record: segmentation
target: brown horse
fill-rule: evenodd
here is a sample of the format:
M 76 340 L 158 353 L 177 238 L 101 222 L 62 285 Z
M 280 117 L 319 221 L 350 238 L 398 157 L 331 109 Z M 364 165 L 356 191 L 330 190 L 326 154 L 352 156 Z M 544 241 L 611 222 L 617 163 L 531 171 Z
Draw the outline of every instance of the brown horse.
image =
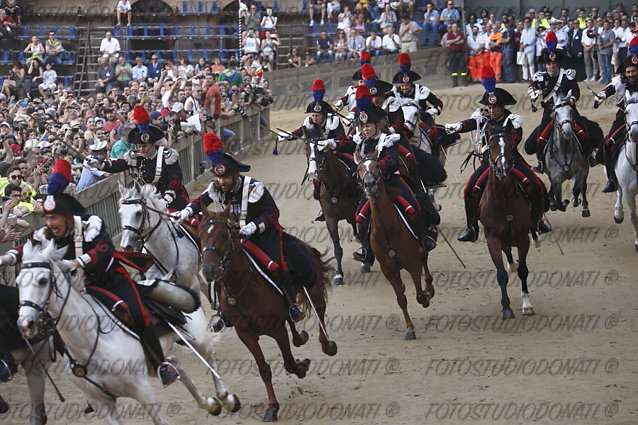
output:
M 528 268 L 526 262 L 526 257 L 530 246 L 529 232 L 532 227 L 531 209 L 521 190 L 510 175 L 517 153 L 516 149 L 510 137 L 510 128 L 488 127 L 489 141 L 489 163 L 490 167 L 488 181 L 480 203 L 479 218 L 484 228 L 487 243 L 491 258 L 497 270 L 497 278 L 501 291 L 501 299 L 503 319 L 509 319 L 514 317 L 507 292 L 508 271 L 513 272 L 517 270 L 522 286 L 522 315 L 534 315 L 534 309 L 530 302 L 527 284 Z M 518 248 L 519 263 L 514 262 L 511 251 L 512 246 Z M 502 251 L 507 256 L 507 271 L 502 256 Z
M 370 203 L 371 217 L 370 243 L 372 251 L 379 262 L 382 273 L 391 284 L 395 292 L 398 303 L 403 313 L 406 324 L 405 340 L 412 340 L 416 338 L 413 325 L 407 309 L 407 299 L 405 295 L 405 286 L 401 279 L 400 272 L 403 268 L 408 271 L 413 281 L 416 291 L 416 299 L 424 307 L 428 307 L 435 290 L 432 284 L 433 279 L 427 264 L 428 252 L 422 249 L 418 240 L 414 237 L 406 226 L 398 212 L 389 189 L 384 185 L 382 173 L 378 161 L 378 153 L 375 149 L 374 154 L 362 158 L 359 153 L 355 153 L 355 161 L 358 165 L 357 171 L 359 179 L 363 186 L 365 194 Z M 425 276 L 426 291 L 421 288 L 421 272 L 422 268 Z M 430 236 L 436 238 L 436 234 Z
M 314 160 L 316 165 L 315 178 L 319 186 L 319 201 L 324 215 L 327 228 L 333 243 L 335 257 L 337 265 L 337 273 L 333 279 L 333 284 L 338 285 L 343 284 L 343 275 L 342 264 L 343 250 L 340 244 L 338 222 L 345 219 L 352 227 L 356 236 L 356 229 L 355 216 L 358 204 L 361 197 L 361 191 L 346 164 L 334 154 L 331 149 L 319 150 L 315 143 L 308 143 L 307 150 L 309 161 Z
M 270 367 L 266 361 L 258 341 L 260 335 L 266 335 L 275 339 L 281 351 L 286 371 L 300 378 L 304 378 L 309 368 L 310 359 L 295 360 L 291 351 L 288 334 L 285 323 L 289 324 L 293 338 L 293 344 L 298 347 L 306 343 L 308 335 L 305 331 L 297 332 L 294 322 L 290 320 L 285 300 L 261 275 L 243 249 L 237 231 L 238 224 L 228 207 L 222 212 L 204 211 L 199 230 L 202 246 L 202 268 L 205 278 L 209 281 L 215 281 L 220 290 L 220 304 L 223 315 L 234 325 L 237 335 L 254 357 L 267 390 L 269 403 L 263 417 L 263 421 L 276 421 L 279 407 L 271 381 L 272 376 Z M 298 297 L 304 308 L 314 307 L 321 323 L 319 337 L 323 352 L 330 356 L 336 355 L 338 345 L 329 339 L 325 332 L 324 317 L 326 306 L 327 294 L 330 284 L 327 274 L 328 270 L 322 262 L 320 253 L 304 243 L 319 272 L 317 280 L 309 291 L 311 301 L 304 297 Z

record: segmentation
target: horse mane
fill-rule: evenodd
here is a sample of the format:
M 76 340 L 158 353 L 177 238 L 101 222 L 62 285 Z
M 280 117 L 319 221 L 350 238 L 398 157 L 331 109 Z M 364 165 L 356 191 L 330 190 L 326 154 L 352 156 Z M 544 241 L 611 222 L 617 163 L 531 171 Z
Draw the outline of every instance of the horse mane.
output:
M 165 208 L 163 204 L 159 204 L 160 197 L 156 187 L 153 185 L 148 183 L 143 185 L 140 189 L 140 194 L 143 199 L 154 208 L 160 210 L 164 210 Z

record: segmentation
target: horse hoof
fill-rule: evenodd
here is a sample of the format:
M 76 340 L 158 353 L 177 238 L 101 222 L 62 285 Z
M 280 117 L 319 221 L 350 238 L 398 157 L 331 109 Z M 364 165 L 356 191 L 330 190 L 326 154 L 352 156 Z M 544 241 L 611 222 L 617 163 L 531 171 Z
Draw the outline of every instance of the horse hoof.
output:
M 527 316 L 531 316 L 535 315 L 535 311 L 534 311 L 533 307 L 523 307 L 522 310 L 522 315 Z
M 233 413 L 234 413 L 240 410 L 241 406 L 241 402 L 239 398 L 234 394 L 230 394 L 226 399 L 226 409 Z
M 635 249 L 637 253 L 638 251 L 638 244 L 635 244 Z
M 515 317 L 511 309 L 508 308 L 508 309 L 503 310 L 502 315 L 503 315 L 502 318 L 504 320 L 508 319 L 512 319 Z
M 591 213 L 590 215 L 590 210 L 588 209 L 583 209 L 582 212 L 582 217 L 590 217 Z
M 222 406 L 220 402 L 215 398 L 213 397 L 209 397 L 206 401 L 206 406 L 205 410 L 209 412 L 211 415 L 216 416 L 220 415 L 220 414 L 222 410 Z
M 614 214 L 614 220 L 616 224 L 621 224 L 624 220 L 624 216 L 620 215 L 622 216 L 616 217 Z
M 337 344 L 333 341 L 327 341 L 327 343 L 326 344 L 322 346 L 322 350 L 325 354 L 329 356 L 335 356 L 338 350 Z
M 295 347 L 299 347 L 305 344 L 309 338 L 309 337 L 308 333 L 304 330 L 299 333 L 299 338 L 293 338 L 293 344 Z
M 5 400 L 1 397 L 0 398 L 0 414 L 3 414 L 9 411 L 9 407 Z
M 333 278 L 333 285 L 337 286 L 342 285 L 343 285 L 343 277 L 340 273 Z
M 416 336 L 414 331 L 407 331 L 405 335 L 405 340 L 416 340 Z
M 361 273 L 369 273 L 370 271 L 370 265 L 369 265 L 365 263 L 361 263 L 360 270 Z
M 573 198 L 572 202 L 572 206 L 575 207 L 579 206 L 580 204 L 580 200 L 577 198 Z
M 416 298 L 418 302 L 425 308 L 429 307 L 430 303 L 430 297 L 428 297 L 426 293 L 423 293 L 420 297 L 418 294 Z
M 273 422 L 277 421 L 277 411 L 273 410 L 266 410 L 262 419 L 263 422 Z

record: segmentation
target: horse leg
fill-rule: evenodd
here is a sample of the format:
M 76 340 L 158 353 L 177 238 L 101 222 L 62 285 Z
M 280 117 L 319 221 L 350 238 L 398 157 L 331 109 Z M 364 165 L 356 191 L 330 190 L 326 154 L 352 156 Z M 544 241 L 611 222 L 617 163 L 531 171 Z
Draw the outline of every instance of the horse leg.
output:
M 196 387 L 192 380 L 174 356 L 169 356 L 166 360 L 172 365 L 180 376 L 180 380 L 192 396 L 197 403 L 199 408 L 208 411 L 211 415 L 216 416 L 221 413 L 221 405 L 219 401 L 213 397 L 205 397 Z
M 617 199 L 614 208 L 614 221 L 618 224 L 622 223 L 624 220 L 624 215 L 622 199 L 623 197 L 623 191 L 621 187 L 619 187 L 616 193 L 617 195 Z
M 26 362 L 23 365 L 24 370 L 27 371 L 26 376 L 31 405 L 30 424 L 33 425 L 44 425 L 47 421 L 47 416 L 45 411 L 44 402 L 45 380 L 45 372 L 35 358 Z M 41 360 L 46 361 L 46 359 Z
M 502 319 L 510 319 L 515 317 L 510 307 L 510 300 L 507 293 L 508 275 L 503 263 L 502 254 L 502 249 L 500 241 L 492 236 L 486 234 L 487 244 L 491 258 L 497 270 L 497 280 L 501 289 Z
M 580 176 L 580 186 L 582 197 L 582 212 L 581 210 L 582 217 L 590 217 L 591 213 L 588 207 L 588 202 L 586 193 L 587 191 L 587 182 L 588 172 L 583 172 Z
M 407 308 L 407 298 L 405 295 L 405 286 L 402 281 L 400 275 L 400 270 L 393 269 L 389 269 L 387 265 L 381 268 L 381 269 L 385 277 L 391 284 L 395 292 L 397 301 L 403 313 L 406 324 L 405 340 L 415 340 L 416 338 L 414 330 L 414 326 L 409 315 Z
M 506 256 L 507 262 L 505 265 L 505 267 L 508 273 L 513 273 L 517 272 L 519 264 L 518 262 L 514 260 L 512 255 L 511 248 L 511 247 L 506 249 L 502 249 Z
M 259 372 L 267 391 L 269 404 L 264 413 L 262 420 L 266 422 L 272 422 L 277 420 L 277 413 L 279 409 L 279 404 L 276 398 L 272 382 L 272 374 L 270 366 L 265 360 L 263 353 L 259 345 L 257 336 L 253 333 L 251 331 L 241 330 L 236 327 L 236 332 L 238 336 L 253 356 L 258 366 Z
M 429 253 L 422 250 L 420 255 L 421 257 L 421 265 L 423 270 L 425 286 L 424 293 L 429 305 L 429 301 L 434 297 L 435 293 L 435 289 L 433 285 L 433 277 L 429 270 L 428 261 Z
M 630 211 L 630 219 L 634 229 L 635 245 L 635 249 L 638 253 L 638 215 L 636 210 L 636 206 L 635 195 L 629 192 L 629 190 L 625 190 L 623 195 L 625 203 Z
M 98 395 L 94 394 L 86 394 L 87 401 L 94 410 L 95 418 L 102 419 L 111 425 L 122 425 L 122 421 L 116 408 L 116 400 L 103 394 Z M 157 417 L 159 415 L 159 421 L 154 420 L 157 418 L 153 417 L 153 421 L 155 425 L 169 425 L 159 414 L 159 410 L 156 401 L 152 404 L 143 403 L 140 398 L 135 398 L 141 403 L 145 409 L 152 408 Z M 149 384 L 145 386 L 152 396 L 147 398 L 156 399 Z
M 138 401 L 146 411 L 155 425 L 167 425 L 166 421 L 163 417 L 160 412 L 161 405 L 157 403 L 157 400 L 155 395 L 147 378 L 145 379 L 135 386 L 135 394 L 131 395 L 131 397 Z M 99 406 L 100 401 L 97 401 L 98 405 L 94 404 L 94 400 L 88 399 L 90 405 L 94 407 L 97 415 L 100 415 L 102 406 Z M 166 359 L 173 364 L 174 357 L 170 357 Z M 113 400 L 112 410 L 115 410 L 115 400 Z
M 212 338 L 209 331 L 205 314 L 202 308 L 188 315 L 189 319 L 184 327 L 194 339 L 189 341 L 199 353 L 203 356 L 213 369 L 218 370 L 215 350 Z M 209 398 L 198 401 L 199 407 L 208 411 L 214 415 L 218 415 L 221 410 L 220 402 L 228 411 L 235 412 L 239 410 L 240 406 L 240 402 L 235 394 L 229 394 L 220 378 L 212 373 L 213 379 L 216 391 L 217 399 Z
M 343 275 L 342 264 L 343 250 L 340 244 L 339 235 L 338 224 L 338 220 L 334 217 L 326 215 L 326 225 L 328 229 L 333 244 L 335 257 L 337 265 L 337 273 L 333 279 L 333 285 L 343 285 Z
M 522 314 L 526 316 L 530 316 L 535 314 L 534 309 L 529 299 L 529 295 L 527 283 L 528 272 L 528 268 L 526 262 L 526 257 L 529 249 L 529 245 L 522 247 L 519 246 L 518 252 L 519 256 L 519 260 L 518 275 L 521 281 L 521 285 L 522 309 Z
M 581 192 L 580 181 L 581 183 L 581 178 L 580 173 L 576 173 L 574 177 L 574 183 L 572 189 L 572 196 L 573 194 L 572 203 L 572 207 L 576 207 L 580 205 L 580 200 L 579 196 Z
M 305 344 L 309 338 L 308 333 L 304 330 L 298 332 L 296 328 L 295 322 L 288 317 L 287 322 L 289 325 L 291 331 L 293 344 L 295 347 L 299 347 Z

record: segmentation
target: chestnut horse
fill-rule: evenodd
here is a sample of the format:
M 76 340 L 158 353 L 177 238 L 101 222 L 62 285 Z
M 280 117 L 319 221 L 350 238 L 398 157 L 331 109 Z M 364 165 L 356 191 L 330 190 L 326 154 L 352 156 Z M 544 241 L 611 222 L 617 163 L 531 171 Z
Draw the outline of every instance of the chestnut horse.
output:
M 513 272 L 517 270 L 522 285 L 522 315 L 534 315 L 534 310 L 529 298 L 527 283 L 528 270 L 526 262 L 526 257 L 530 246 L 529 233 L 532 227 L 531 208 L 522 191 L 510 175 L 515 160 L 518 154 L 510 136 L 510 127 L 487 127 L 489 151 L 489 175 L 486 188 L 482 196 L 479 211 L 479 218 L 484 228 L 486 240 L 491 258 L 497 270 L 497 278 L 501 291 L 502 319 L 510 319 L 514 317 L 507 292 L 508 271 Z M 519 263 L 514 262 L 511 251 L 512 246 L 518 248 Z M 502 256 L 502 251 L 507 256 L 507 271 Z
M 428 307 L 431 299 L 435 293 L 432 276 L 427 265 L 428 252 L 423 250 L 419 241 L 415 238 L 407 227 L 399 213 L 391 195 L 384 184 L 383 177 L 378 161 L 378 153 L 376 149 L 373 154 L 362 158 L 358 151 L 355 154 L 355 161 L 358 165 L 357 172 L 359 179 L 363 186 L 365 194 L 370 203 L 370 244 L 372 251 L 379 262 L 382 273 L 391 284 L 395 292 L 398 303 L 403 313 L 406 324 L 405 340 L 412 340 L 416 338 L 413 325 L 407 309 L 407 299 L 405 295 L 405 288 L 399 272 L 403 269 L 407 270 L 413 281 L 416 291 L 416 299 L 424 307 Z M 426 291 L 421 288 L 421 272 L 422 268 L 425 276 Z
M 220 291 L 219 296 L 222 313 L 234 326 L 238 336 L 254 357 L 267 390 L 269 402 L 263 417 L 263 421 L 276 421 L 279 407 L 272 384 L 272 376 L 270 367 L 266 361 L 258 341 L 260 335 L 268 335 L 276 341 L 281 351 L 286 371 L 300 378 L 304 378 L 309 368 L 310 359 L 295 360 L 291 351 L 288 334 L 284 323 L 288 322 L 292 335 L 293 344 L 298 347 L 306 343 L 308 335 L 305 331 L 297 332 L 294 322 L 290 320 L 287 307 L 284 299 L 261 274 L 244 250 L 237 231 L 238 223 L 228 207 L 221 212 L 211 212 L 204 209 L 199 231 L 202 247 L 202 270 L 205 278 L 209 281 L 215 281 Z M 297 297 L 306 311 L 313 305 L 320 320 L 319 340 L 322 346 L 322 351 L 331 357 L 337 353 L 337 344 L 329 339 L 325 332 L 324 317 L 330 280 L 327 276 L 328 269 L 321 261 L 321 253 L 304 243 L 319 273 L 313 286 L 308 290 L 311 300 L 301 296 Z

